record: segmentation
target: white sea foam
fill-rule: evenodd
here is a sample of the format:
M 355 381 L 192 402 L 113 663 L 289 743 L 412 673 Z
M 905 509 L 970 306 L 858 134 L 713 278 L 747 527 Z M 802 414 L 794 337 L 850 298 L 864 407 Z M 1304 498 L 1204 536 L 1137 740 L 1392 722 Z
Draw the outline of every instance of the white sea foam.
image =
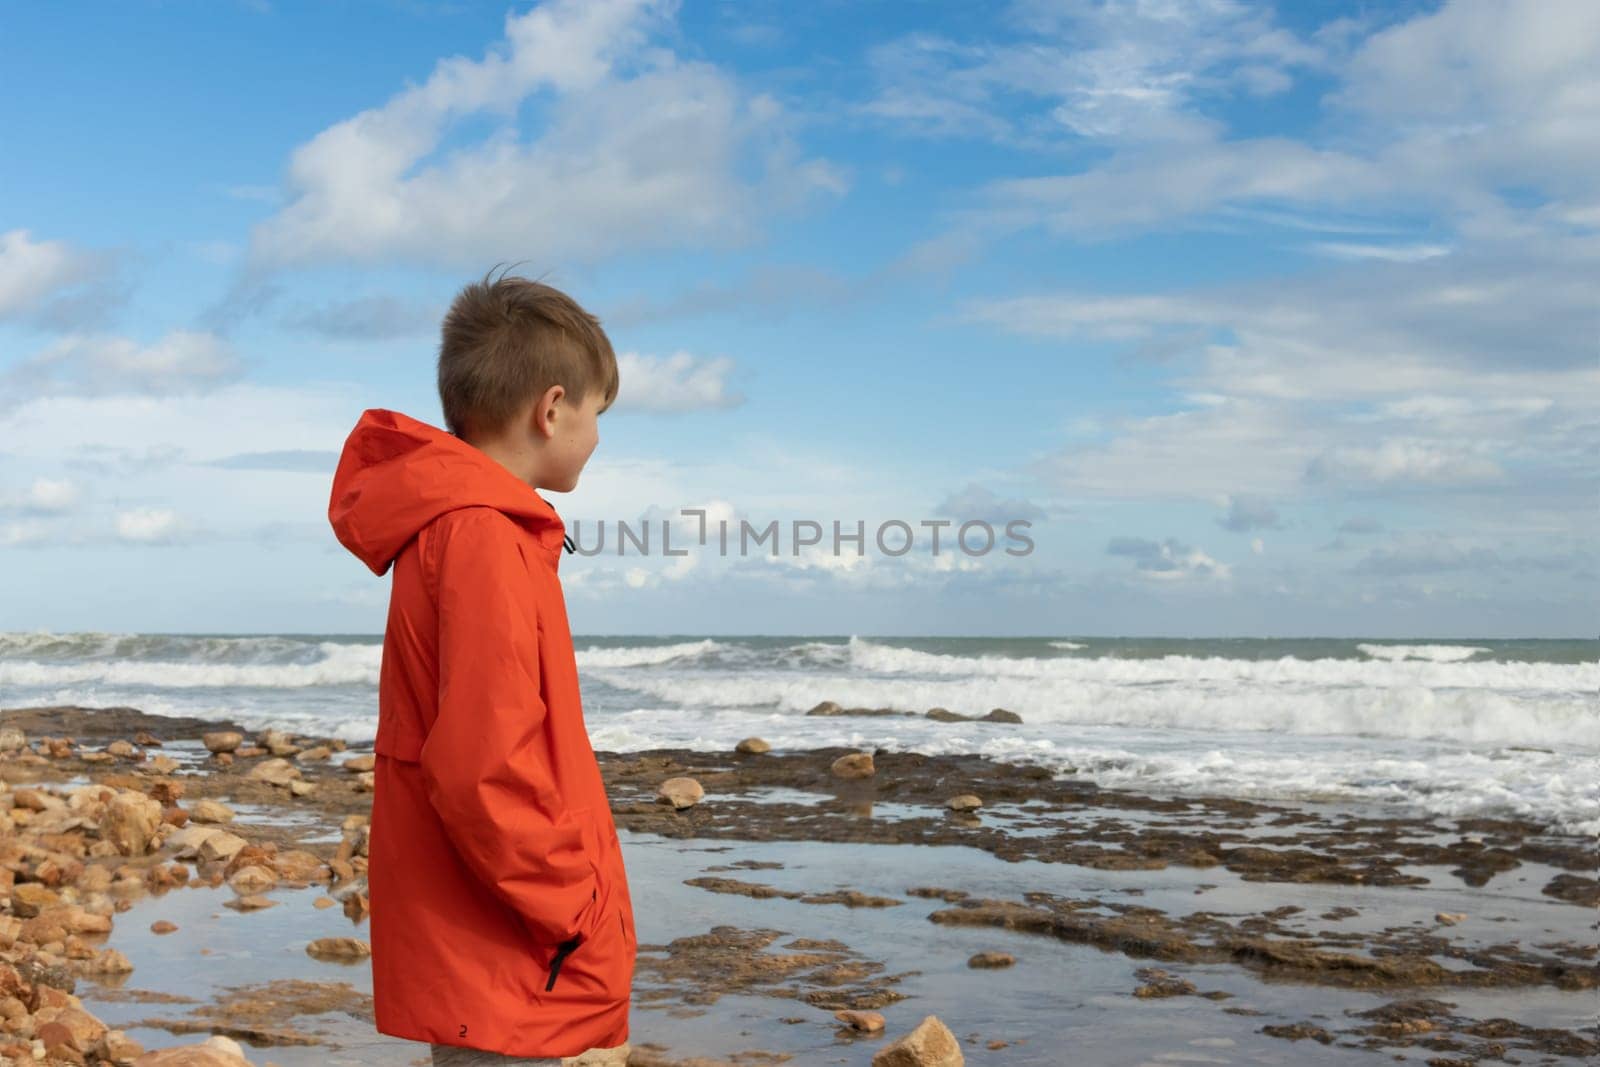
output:
M 1493 648 L 1456 645 L 1316 642 L 1299 646 L 1300 656 L 1262 657 L 1271 646 L 1193 643 L 1191 654 L 1153 655 L 1149 643 L 1109 641 L 1088 653 L 1074 641 L 1041 641 L 970 655 L 855 637 L 848 640 L 708 639 L 656 643 L 584 642 L 578 654 L 587 722 L 596 747 L 626 751 L 667 746 L 724 751 L 754 733 L 781 749 L 838 745 L 981 755 L 1073 769 L 1107 786 L 1184 793 L 1399 803 L 1444 815 L 1510 814 L 1600 834 L 1600 661 L 1570 647 L 1549 658 L 1492 658 Z M 0 706 L 132 705 L 157 714 L 233 719 L 252 729 L 275 727 L 360 741 L 375 733 L 381 647 L 375 639 L 40 633 L 0 634 Z M 920 716 L 934 705 L 977 716 L 1001 706 L 1020 713 L 1024 724 L 936 723 Z M 914 712 L 913 717 L 809 718 L 803 712 L 821 700 Z
M 1361 651 L 1374 659 L 1391 660 L 1417 659 L 1443 663 L 1463 661 L 1490 650 L 1486 648 L 1451 645 L 1383 645 L 1363 643 L 1356 646 Z
M 704 640 L 664 645 L 628 646 L 609 648 L 591 647 L 577 651 L 576 657 L 579 668 L 630 667 L 658 665 L 713 654 L 728 647 L 714 640 Z
M 43 687 L 93 684 L 147 688 L 226 688 L 230 689 L 285 688 L 377 684 L 381 659 L 381 645 L 322 642 L 314 646 L 319 658 L 300 663 L 234 662 L 200 659 L 168 660 L 97 658 L 54 661 L 40 659 L 0 660 L 0 687 Z

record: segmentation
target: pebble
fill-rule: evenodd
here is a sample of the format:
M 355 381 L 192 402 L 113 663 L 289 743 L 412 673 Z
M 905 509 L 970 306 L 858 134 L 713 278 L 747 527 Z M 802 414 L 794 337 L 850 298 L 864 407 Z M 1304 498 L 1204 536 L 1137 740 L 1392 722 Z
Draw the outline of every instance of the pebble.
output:
M 658 803 L 669 803 L 676 811 L 694 806 L 704 797 L 704 790 L 700 783 L 692 777 L 675 777 L 666 780 L 659 786 L 656 799 Z
M 232 753 L 240 747 L 244 740 L 243 735 L 234 731 L 216 731 L 203 734 L 203 744 L 211 753 Z
M 835 777 L 845 779 L 859 779 L 873 776 L 876 772 L 872 753 L 858 752 L 842 756 L 832 762 L 829 772 Z
M 958 1041 L 948 1028 L 934 1015 L 928 1015 L 912 1032 L 879 1050 L 871 1060 L 872 1067 L 964 1067 L 964 1056 Z

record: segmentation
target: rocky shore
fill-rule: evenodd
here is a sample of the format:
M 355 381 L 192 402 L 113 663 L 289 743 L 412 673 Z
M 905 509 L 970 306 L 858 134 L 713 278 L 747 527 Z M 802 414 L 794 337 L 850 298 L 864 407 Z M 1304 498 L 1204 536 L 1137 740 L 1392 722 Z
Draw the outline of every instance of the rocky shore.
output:
M 1060 1021 L 1040 1018 L 1034 1034 L 971 1027 L 987 997 L 1021 966 L 1088 951 L 1107 960 L 1126 1000 L 1098 1006 L 1132 1035 L 1155 1030 L 1157 1004 L 1195 1004 L 1182 1018 L 1231 1028 L 1206 1049 L 1249 1040 L 1306 1051 L 1299 1060 L 1377 1053 L 1443 1067 L 1486 1061 L 1572 1063 L 1600 1055 L 1600 1028 L 1546 1025 L 1599 1001 L 1597 842 L 1511 820 L 1408 818 L 1336 808 L 1103 790 L 1073 775 L 979 758 L 840 749 L 775 752 L 754 737 L 728 752 L 600 753 L 624 846 L 656 841 L 662 857 L 737 848 L 868 850 L 893 871 L 890 846 L 930 846 L 930 855 L 978 855 L 993 868 L 967 886 L 907 878 L 864 889 L 855 868 L 756 858 L 696 866 L 672 884 L 691 900 L 768 910 L 770 922 L 704 922 L 702 904 L 672 917 L 667 940 L 639 944 L 632 1064 L 648 1066 L 813 1062 L 795 1049 L 832 1049 L 826 1061 L 892 1067 L 1061 1062 L 1041 1049 Z M 134 708 L 55 708 L 0 710 L 0 1063 L 238 1066 L 245 1063 L 426 1062 L 426 1050 L 399 1041 L 361 1053 L 350 1036 L 370 1027 L 372 1005 L 359 976 L 366 951 L 365 857 L 373 756 L 340 740 L 245 730 L 236 724 L 146 715 Z M 143 916 L 202 892 L 266 930 L 275 912 L 306 905 L 320 916 L 297 973 L 258 977 L 242 967 L 225 989 L 152 988 L 139 951 L 116 948 L 130 912 Z M 795 935 L 799 907 L 903 931 L 912 922 L 973 947 L 953 961 L 923 948 L 910 968 L 841 937 Z M 723 1056 L 655 1035 L 705 1015 L 744 1026 L 753 1046 Z M 933 1014 L 917 1004 L 958 979 L 962 1008 Z M 191 939 L 185 925 L 161 918 L 141 924 L 146 938 Z M 812 713 L 872 718 L 903 713 L 822 703 Z M 933 966 L 958 968 L 958 978 L 929 979 Z M 647 874 L 645 862 L 630 855 L 630 881 Z M 1071 872 L 1073 883 L 1047 882 L 1040 872 Z M 1251 1006 L 1258 990 L 1273 1009 Z

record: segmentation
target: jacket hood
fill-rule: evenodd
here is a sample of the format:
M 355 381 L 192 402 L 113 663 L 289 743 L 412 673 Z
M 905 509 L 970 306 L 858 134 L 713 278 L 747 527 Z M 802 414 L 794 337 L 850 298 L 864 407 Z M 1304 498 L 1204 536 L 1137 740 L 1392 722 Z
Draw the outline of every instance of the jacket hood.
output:
M 380 577 L 385 574 L 397 555 L 422 528 L 444 513 L 464 506 L 494 507 L 530 531 L 556 562 L 559 558 L 565 537 L 565 525 L 552 506 L 533 489 L 488 455 L 449 432 L 396 411 L 376 408 L 365 410 L 345 442 L 332 483 L 328 516 L 339 541 Z

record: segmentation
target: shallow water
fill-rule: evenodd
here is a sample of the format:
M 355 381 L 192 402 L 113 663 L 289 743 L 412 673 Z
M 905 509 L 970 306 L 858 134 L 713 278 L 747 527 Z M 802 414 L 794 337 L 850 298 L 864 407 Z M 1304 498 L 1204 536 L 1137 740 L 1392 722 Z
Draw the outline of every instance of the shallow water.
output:
M 651 1003 L 635 995 L 631 1041 L 664 1045 L 672 1055 L 729 1055 L 749 1048 L 791 1053 L 795 1064 L 868 1064 L 873 1051 L 935 1013 L 962 1039 L 970 1063 L 1049 1067 L 1069 1062 L 1115 1065 L 1194 1063 L 1283 1064 L 1374 1063 L 1390 1054 L 1260 1034 L 1262 1025 L 1311 1020 L 1332 1030 L 1351 1025 L 1344 1015 L 1416 994 L 1377 994 L 1289 983 L 1264 983 L 1234 966 L 1160 964 L 1200 987 L 1235 994 L 1223 1003 L 1190 997 L 1143 1001 L 1130 996 L 1145 960 L 1005 930 L 948 926 L 926 920 L 944 901 L 910 897 L 894 908 L 853 908 L 713 893 L 682 882 L 743 860 L 782 862 L 784 868 L 715 871 L 723 877 L 812 892 L 841 888 L 900 898 L 912 886 L 936 886 L 1014 900 L 1027 891 L 1133 902 L 1182 915 L 1196 910 L 1251 914 L 1293 903 L 1307 910 L 1285 923 L 1310 929 L 1368 929 L 1428 922 L 1439 909 L 1470 913 L 1450 935 L 1474 942 L 1593 939 L 1593 912 L 1535 895 L 1549 873 L 1533 867 L 1506 873 L 1477 890 L 1443 874 L 1435 886 L 1394 888 L 1248 883 L 1223 869 L 1116 872 L 1029 861 L 1013 863 L 964 847 L 796 842 L 689 842 L 622 830 L 623 843 L 642 947 L 721 926 L 780 929 L 793 936 L 839 940 L 892 975 L 918 970 L 895 987 L 909 998 L 887 1007 L 888 1036 L 841 1039 L 830 1013 L 794 999 L 739 993 L 688 1010 L 677 999 Z M 109 944 L 124 951 L 137 968 L 123 985 L 205 998 L 224 986 L 289 978 L 346 982 L 369 993 L 370 967 L 317 961 L 304 953 L 306 943 L 321 936 L 366 936 L 367 922 L 351 923 L 339 908 L 315 909 L 319 888 L 272 891 L 279 906 L 243 915 L 222 906 L 231 890 L 182 889 L 143 899 L 117 918 Z M 337 1047 L 246 1049 L 255 1063 L 302 1065 L 426 1063 L 426 1047 L 377 1035 L 368 1023 L 335 1014 L 294 1020 Z M 1532 1025 L 1570 1028 L 1593 1024 L 1593 994 L 1541 991 L 1423 991 L 1483 1017 L 1508 1016 Z M 155 1016 L 181 1016 L 186 1006 L 105 1002 L 80 985 L 90 1009 L 113 1025 Z M 985 949 L 1011 952 L 1018 964 L 1003 970 L 970 970 L 967 957 Z M 136 1028 L 131 1034 L 151 1048 L 201 1039 Z M 1317 916 L 1340 905 L 1360 909 L 1356 917 L 1329 924 Z M 163 917 L 180 925 L 177 934 L 154 936 L 149 924 Z M 984 1048 L 993 1039 L 1022 1042 L 994 1052 Z M 1229 1015 L 1228 1006 L 1262 1011 L 1260 1017 Z M 643 970 L 635 994 L 653 988 Z M 783 1016 L 802 1016 L 803 1024 L 781 1024 Z

